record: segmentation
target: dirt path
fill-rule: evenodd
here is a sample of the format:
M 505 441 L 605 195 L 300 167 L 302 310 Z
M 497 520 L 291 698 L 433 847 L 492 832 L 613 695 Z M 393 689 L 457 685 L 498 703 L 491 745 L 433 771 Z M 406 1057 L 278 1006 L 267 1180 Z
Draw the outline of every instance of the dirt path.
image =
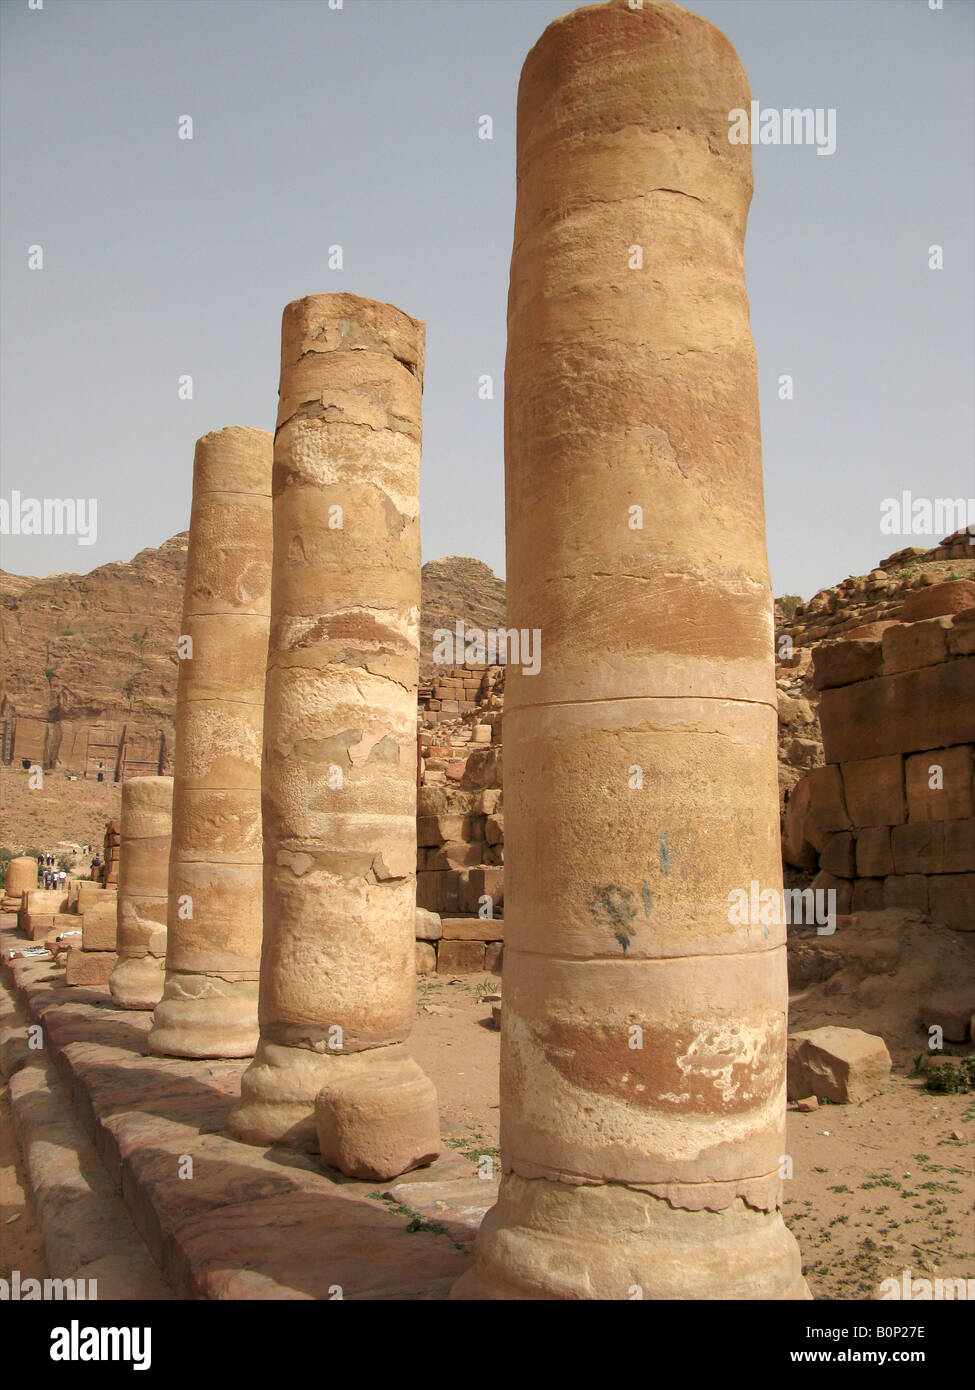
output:
M 49 1277 L 44 1257 L 42 1238 L 26 1188 L 26 1181 L 11 1114 L 7 1084 L 0 1085 L 0 1277 L 9 1282 L 13 1270 L 20 1270 L 21 1279 Z

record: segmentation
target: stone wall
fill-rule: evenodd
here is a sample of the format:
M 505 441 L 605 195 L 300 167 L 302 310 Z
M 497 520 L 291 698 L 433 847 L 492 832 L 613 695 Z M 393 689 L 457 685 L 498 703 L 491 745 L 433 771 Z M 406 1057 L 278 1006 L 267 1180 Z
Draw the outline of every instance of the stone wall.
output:
M 921 590 L 903 603 L 902 622 L 887 625 L 879 637 L 855 638 L 814 649 L 814 681 L 819 692 L 825 766 L 812 769 L 793 791 L 786 814 L 787 857 L 820 863 L 814 887 L 835 889 L 840 914 L 902 905 L 918 908 L 936 922 L 959 929 L 975 930 L 975 800 L 972 793 L 975 764 L 975 612 L 969 583 L 951 582 Z

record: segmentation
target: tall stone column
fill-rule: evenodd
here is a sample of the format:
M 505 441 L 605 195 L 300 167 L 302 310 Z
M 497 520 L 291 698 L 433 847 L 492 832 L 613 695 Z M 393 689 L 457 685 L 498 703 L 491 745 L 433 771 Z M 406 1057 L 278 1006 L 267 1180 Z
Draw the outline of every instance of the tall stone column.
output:
M 274 555 L 264 733 L 264 937 L 260 983 L 261 1040 L 230 1123 L 241 1139 L 319 1150 L 327 1163 L 357 1177 L 389 1177 L 434 1158 L 440 1146 L 435 1089 L 404 1049 L 414 1014 L 415 832 L 415 751 L 420 579 L 418 497 L 424 326 L 390 305 L 341 294 L 307 297 L 284 311 L 280 395 L 273 473 Z
M 265 431 L 232 426 L 205 436 L 197 442 L 181 637 L 186 655 L 179 665 L 176 717 L 176 750 L 165 988 L 148 1041 L 152 1053 L 192 1057 L 252 1057 L 258 1042 L 257 1000 L 262 928 L 261 756 L 264 693 L 270 608 L 272 436 Z
M 158 1003 L 163 990 L 166 950 L 167 894 L 172 820 L 173 777 L 134 777 L 123 782 L 121 801 L 121 850 L 117 905 L 117 963 L 108 981 L 115 1004 L 127 1009 L 152 1010 Z
M 502 1186 L 478 1236 L 476 1264 L 454 1288 L 454 1297 L 548 1299 L 758 1299 L 804 1296 L 798 1249 L 779 1212 L 784 1131 L 787 986 L 783 927 L 731 924 L 729 894 L 755 880 L 780 892 L 772 604 L 766 563 L 756 367 L 745 288 L 743 242 L 752 188 L 750 148 L 728 143 L 729 111 L 750 105 L 747 78 L 728 40 L 702 18 L 657 0 L 633 10 L 624 2 L 583 8 L 551 24 L 524 63 L 518 99 L 518 188 L 509 305 L 505 389 L 508 626 L 541 630 L 541 671 L 530 676 L 509 664 L 505 700 L 505 946 L 501 1078 Z

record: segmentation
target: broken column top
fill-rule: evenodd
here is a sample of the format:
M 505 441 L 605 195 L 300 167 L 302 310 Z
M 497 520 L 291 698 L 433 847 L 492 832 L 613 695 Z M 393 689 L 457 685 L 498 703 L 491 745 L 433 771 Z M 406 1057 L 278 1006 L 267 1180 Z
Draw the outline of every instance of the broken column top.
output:
M 231 426 L 207 433 L 197 441 L 194 460 L 193 501 L 211 493 L 242 493 L 271 496 L 270 471 L 265 463 L 262 442 L 270 446 L 271 436 L 267 431 L 245 426 Z
M 357 351 L 382 354 L 396 358 L 402 366 L 422 383 L 425 356 L 425 324 L 393 305 L 348 293 L 307 295 L 289 303 L 282 313 L 282 367 L 291 369 L 304 353 L 321 353 L 337 351 Z

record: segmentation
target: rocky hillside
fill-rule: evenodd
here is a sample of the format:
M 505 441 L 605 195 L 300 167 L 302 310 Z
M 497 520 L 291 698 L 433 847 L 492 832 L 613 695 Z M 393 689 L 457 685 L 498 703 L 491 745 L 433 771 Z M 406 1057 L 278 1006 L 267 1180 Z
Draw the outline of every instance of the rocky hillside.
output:
M 93 722 L 127 718 L 172 724 L 176 686 L 176 646 L 186 562 L 187 532 L 182 532 L 155 549 L 145 549 L 128 562 L 111 562 L 85 574 L 61 574 L 32 579 L 0 572 L 0 636 L 3 652 L 0 698 L 20 714 Z
M 504 627 L 506 620 L 505 582 L 495 575 L 489 566 L 478 560 L 465 557 L 452 556 L 424 564 L 422 571 L 421 630 L 421 678 L 428 679 L 436 669 L 432 661 L 433 632 L 438 628 L 454 629 L 457 621 L 462 620 L 467 627 L 490 628 Z
M 86 724 L 116 724 L 122 721 L 171 734 L 175 705 L 177 667 L 176 652 L 189 535 L 183 531 L 157 549 L 143 550 L 129 562 L 111 562 L 84 575 L 60 574 L 37 579 L 0 572 L 0 642 L 4 656 L 0 679 L 0 701 L 5 713 Z M 485 563 L 466 557 L 447 557 L 422 567 L 421 666 L 424 676 L 432 673 L 432 634 L 437 627 L 453 627 L 458 620 L 477 626 L 503 626 L 505 618 L 505 585 Z

